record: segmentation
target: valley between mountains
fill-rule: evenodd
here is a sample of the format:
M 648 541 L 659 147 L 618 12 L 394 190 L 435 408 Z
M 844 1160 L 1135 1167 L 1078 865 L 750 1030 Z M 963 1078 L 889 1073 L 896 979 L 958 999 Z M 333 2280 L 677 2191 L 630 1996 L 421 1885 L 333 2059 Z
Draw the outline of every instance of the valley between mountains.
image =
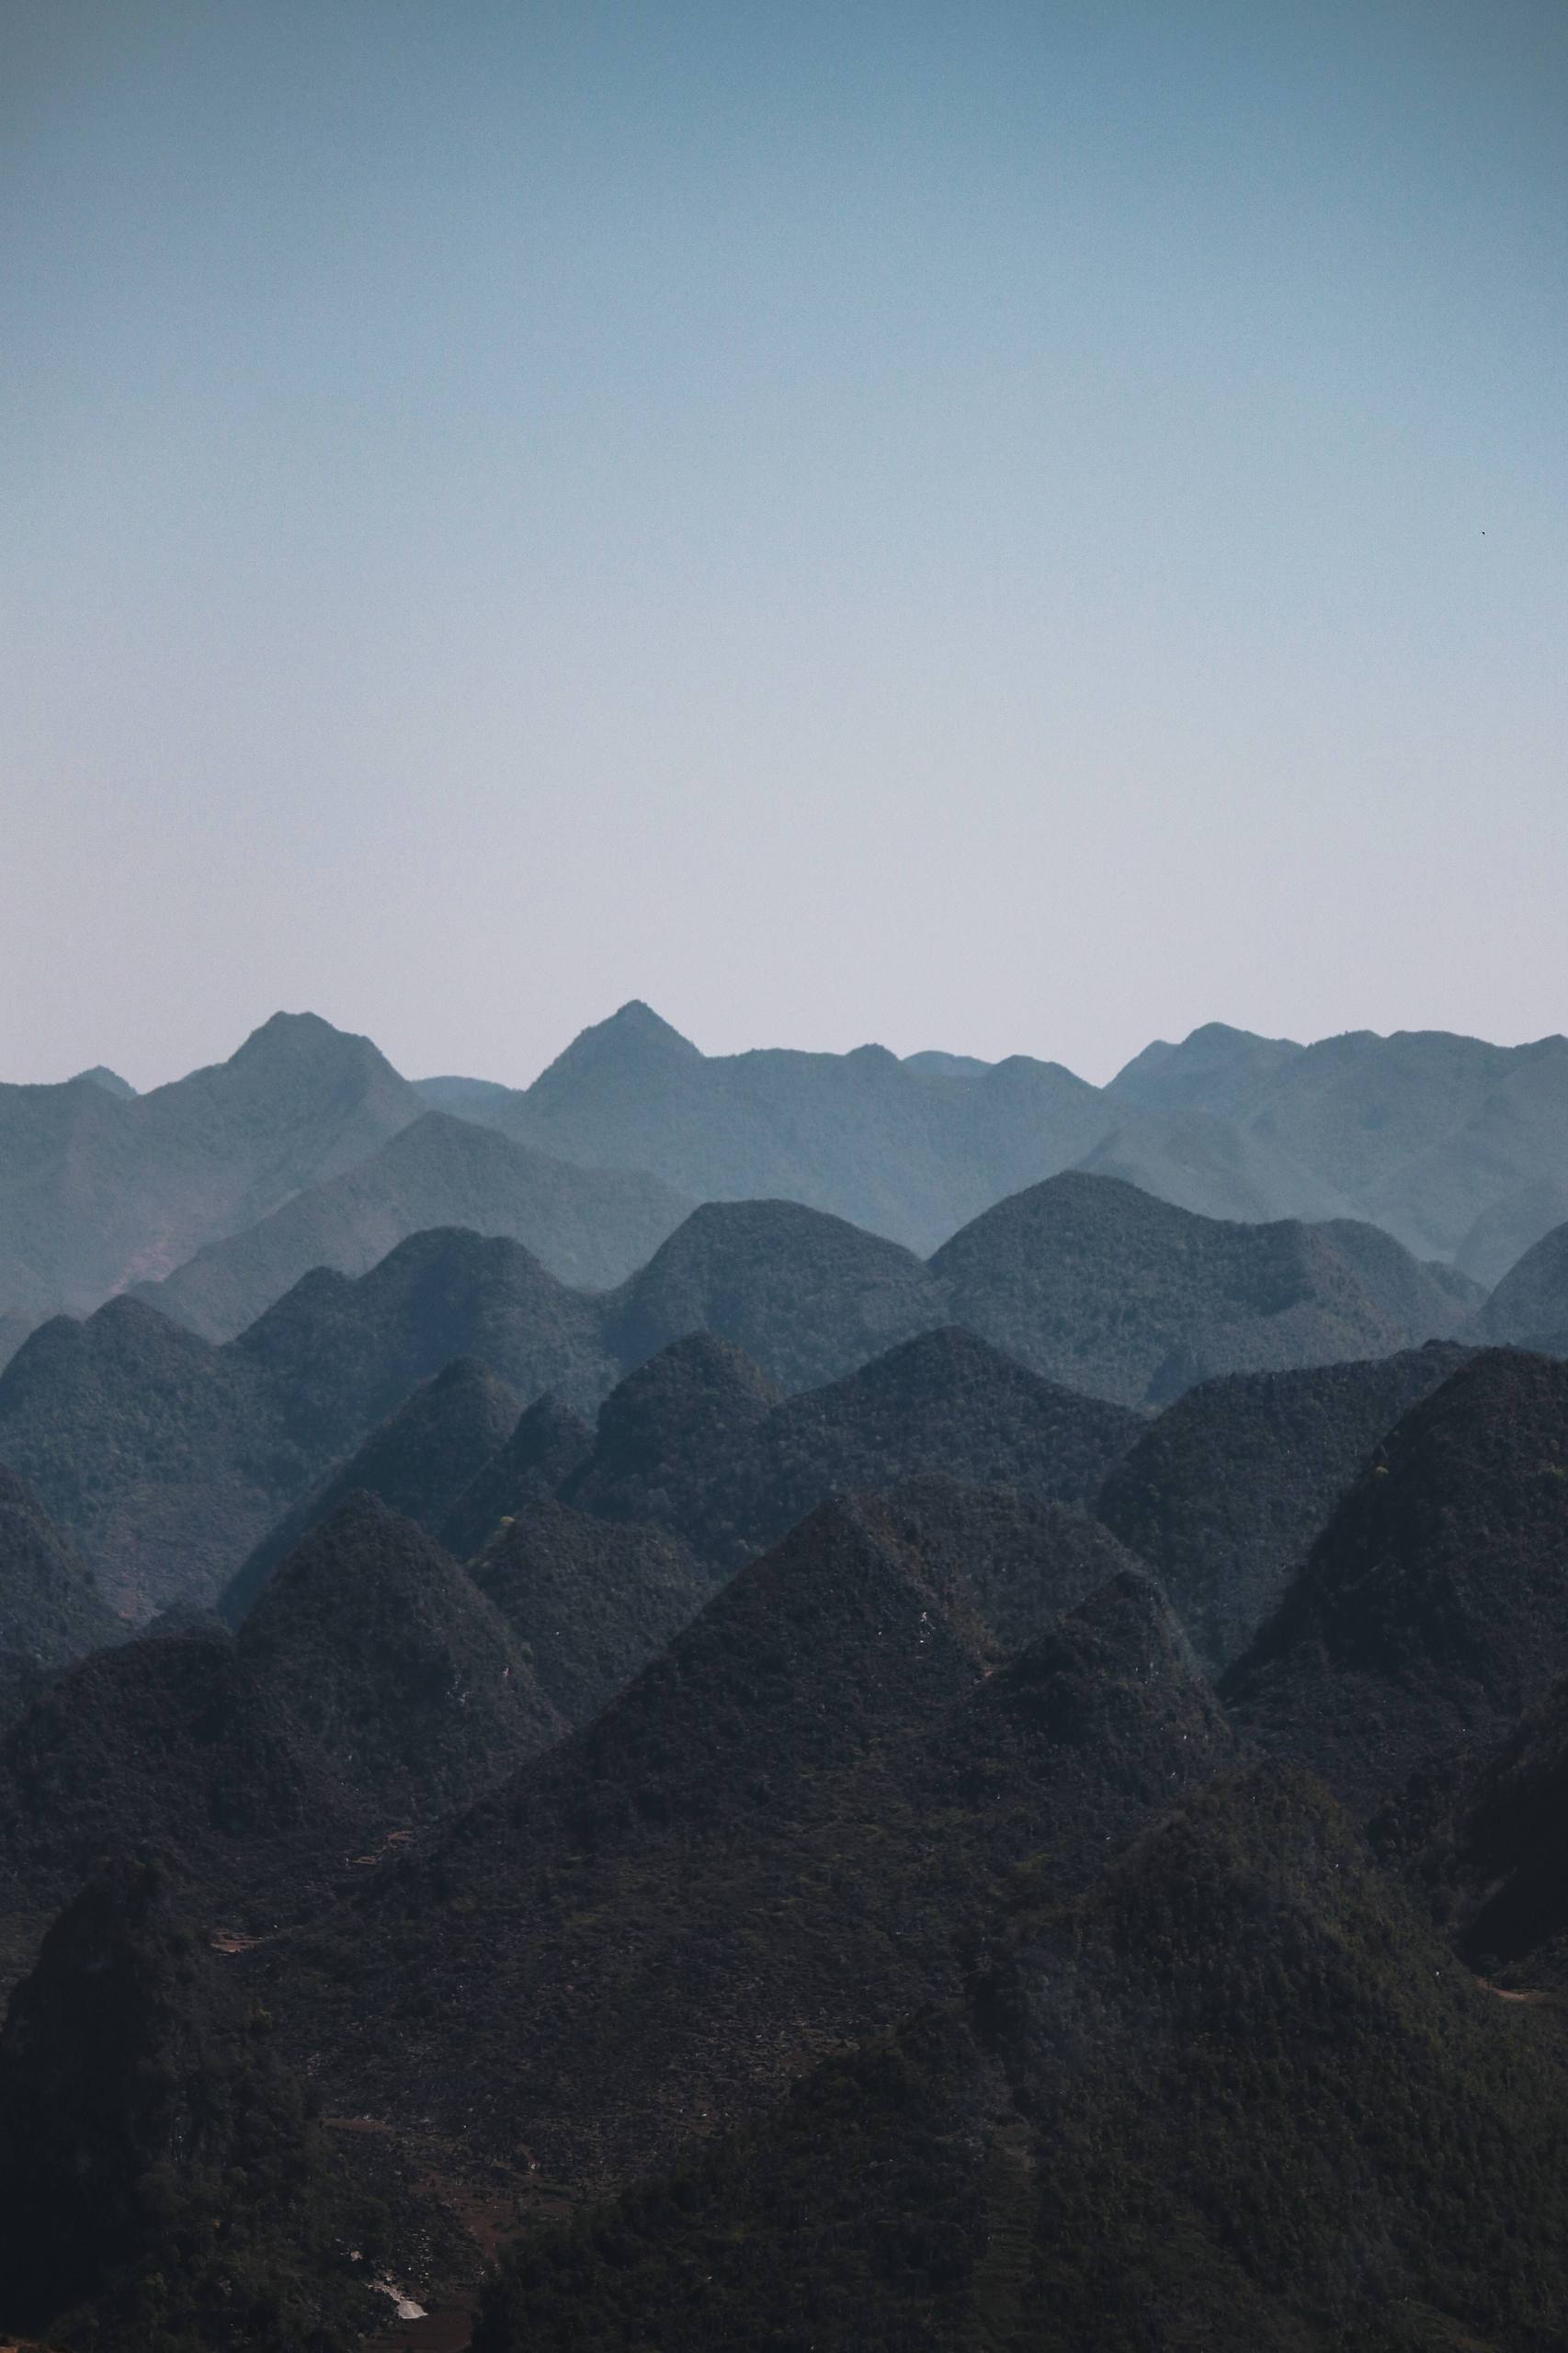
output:
M 1562 2353 L 1568 2309 L 1568 1043 L 1502 1049 L 1436 1033 L 1292 1044 L 1212 1026 L 1092 1087 L 1051 1062 L 859 1052 L 708 1057 L 638 1004 L 581 1036 L 531 1086 L 400 1076 L 368 1040 L 278 1015 L 225 1063 L 141 1097 L 103 1070 L 0 1097 L 0 2332 L 59 2353 Z

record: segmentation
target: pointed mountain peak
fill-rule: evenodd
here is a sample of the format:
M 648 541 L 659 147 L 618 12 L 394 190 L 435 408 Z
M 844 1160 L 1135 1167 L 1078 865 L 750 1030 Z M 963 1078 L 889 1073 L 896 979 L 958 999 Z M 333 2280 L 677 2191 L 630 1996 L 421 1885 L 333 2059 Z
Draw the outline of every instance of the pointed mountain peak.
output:
M 138 1091 L 118 1074 L 105 1065 L 99 1064 L 75 1074 L 70 1084 L 89 1084 L 114 1097 L 124 1099 L 134 1099 Z
M 335 1760 L 345 1778 L 379 1800 L 418 1814 L 465 1801 L 509 1768 L 551 1743 L 562 1730 L 500 1616 L 448 1553 L 420 1529 L 365 1492 L 348 1495 L 287 1557 L 241 1627 L 236 1646 L 243 1661 Z
M 456 1559 L 466 1561 L 475 1555 L 503 1524 L 540 1498 L 551 1496 L 593 1450 L 593 1429 L 549 1390 L 521 1414 L 508 1437 L 459 1495 L 439 1529 L 441 1540 Z
M 563 1079 L 575 1080 L 590 1073 L 598 1077 L 615 1074 L 631 1074 L 670 1068 L 680 1063 L 696 1064 L 705 1060 L 699 1050 L 641 1000 L 631 1000 L 607 1019 L 582 1030 L 527 1092 L 551 1095 Z
M 331 1063 L 384 1064 L 385 1059 L 369 1038 L 341 1030 L 313 1012 L 292 1013 L 279 1010 L 252 1032 L 222 1067 L 231 1071 L 302 1067 Z

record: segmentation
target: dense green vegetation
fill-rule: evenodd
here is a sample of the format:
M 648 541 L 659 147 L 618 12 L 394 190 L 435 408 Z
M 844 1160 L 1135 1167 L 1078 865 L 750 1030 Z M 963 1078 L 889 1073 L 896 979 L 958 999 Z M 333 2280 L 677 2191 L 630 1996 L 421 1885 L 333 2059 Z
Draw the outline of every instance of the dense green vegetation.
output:
M 6 2229 L 6 2288 L 9 2315 L 81 2353 L 191 2353 L 194 2347 L 234 2347 L 234 2353 L 347 2353 L 386 2307 L 371 2289 L 394 2240 L 392 2212 L 358 2188 L 331 2151 L 301 2086 L 275 2063 L 266 2015 L 227 1998 L 215 1965 L 172 1908 L 162 1873 L 125 1863 L 101 1874 L 52 1927 L 35 1972 L 14 1995 L 0 2049 L 0 2196 Z
M 1168 1407 L 1109 1473 L 1096 1506 L 1100 1518 L 1159 1573 L 1204 1665 L 1216 1675 L 1236 1659 L 1275 1608 L 1346 1489 L 1383 1436 L 1411 1406 L 1436 1389 L 1464 1359 L 1460 1347 L 1437 1342 L 1385 1358 L 1281 1372 L 1233 1374 L 1199 1385 Z
M 1134 2353 L 1159 2347 L 1310 2353 L 1480 2345 L 1540 2353 L 1558 2344 L 1568 2282 L 1568 2069 L 1551 2021 L 1478 1991 L 1365 1858 L 1348 1827 L 1310 1782 L 1267 1770 L 1220 1786 L 1110 1868 L 1097 1886 L 1068 1906 L 1024 1898 L 1001 1951 L 965 2001 L 825 2066 L 748 2131 L 560 2231 L 525 2238 L 488 2295 L 476 2353 L 653 2347 L 842 2353 L 859 2346 Z

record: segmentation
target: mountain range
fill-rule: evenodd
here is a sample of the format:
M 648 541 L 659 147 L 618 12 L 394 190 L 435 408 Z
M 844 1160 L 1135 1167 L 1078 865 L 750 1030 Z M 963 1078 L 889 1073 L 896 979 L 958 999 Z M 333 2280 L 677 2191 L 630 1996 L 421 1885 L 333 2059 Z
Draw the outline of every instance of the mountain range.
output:
M 216 1347 L 136 1297 L 116 1297 L 82 1323 L 57 1317 L 33 1334 L 0 1376 L 0 1458 L 33 1485 L 54 1522 L 97 1570 L 117 1608 L 140 1619 L 177 1599 L 210 1604 L 246 1558 L 325 1479 L 411 1392 L 460 1358 L 474 1358 L 524 1406 L 550 1390 L 562 1406 L 591 1414 L 625 1374 L 673 1340 L 699 1331 L 759 1352 L 761 1374 L 782 1388 L 826 1390 L 896 1342 L 959 1324 L 1013 1360 L 1008 1374 L 1137 1409 L 1165 1403 L 1211 1373 L 1383 1355 L 1453 1329 L 1467 1302 L 1381 1233 L 1358 1227 L 1243 1226 L 1177 1211 L 1116 1179 L 1068 1174 L 994 1207 L 925 1264 L 897 1245 L 790 1203 L 711 1204 L 692 1214 L 628 1283 L 607 1294 L 569 1289 L 517 1242 L 435 1228 L 403 1242 L 366 1275 L 314 1269 L 235 1338 Z M 944 1378 L 962 1390 L 964 1378 L 949 1348 Z M 460 1451 L 452 1464 L 476 1473 L 479 1457 Z M 900 1473 L 919 1469 L 910 1437 Z
M 1509 1050 L 1441 1033 L 1357 1033 L 1301 1047 L 1210 1024 L 1178 1045 L 1151 1045 L 1102 1089 L 1051 1063 L 1017 1054 L 994 1064 L 934 1051 L 899 1059 L 875 1045 L 837 1056 L 776 1050 L 710 1058 L 636 1001 L 582 1035 L 528 1088 L 458 1077 L 405 1082 L 372 1044 L 310 1015 L 275 1015 L 226 1062 L 140 1096 L 101 1067 L 57 1086 L 0 1086 L 0 1358 L 51 1313 L 83 1313 L 137 1286 L 207 1338 L 232 1338 L 315 1265 L 359 1274 L 416 1230 L 456 1223 L 520 1241 L 564 1282 L 607 1290 L 628 1279 L 697 1202 L 778 1199 L 825 1211 L 926 1257 L 994 1203 L 1073 1166 L 1121 1178 L 1180 1208 L 1243 1222 L 1353 1221 L 1392 1233 L 1418 1260 L 1451 1263 L 1484 1290 L 1568 1214 L 1568 1044 L 1560 1037 Z
M 580 1039 L 532 1088 L 400 1078 L 369 1046 L 303 1017 L 271 1022 L 228 1064 L 142 1097 L 101 1067 L 55 1088 L 0 1090 L 0 1256 L 19 1338 L 0 1392 L 0 2348 L 64 2353 L 1562 2353 L 1568 2275 L 1568 1210 L 1556 1192 L 1559 1040 L 1509 1051 L 1434 1036 L 1294 1045 L 1215 1027 L 1148 1050 L 1102 1090 L 1049 1064 L 923 1054 L 704 1056 L 637 1006 Z

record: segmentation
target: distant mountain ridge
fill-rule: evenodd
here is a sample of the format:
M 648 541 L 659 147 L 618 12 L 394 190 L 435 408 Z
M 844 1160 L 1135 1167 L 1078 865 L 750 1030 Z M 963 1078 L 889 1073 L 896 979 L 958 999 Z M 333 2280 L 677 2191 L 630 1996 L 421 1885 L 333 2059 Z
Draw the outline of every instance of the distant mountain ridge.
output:
M 1423 1260 L 1450 1260 L 1484 1289 L 1568 1213 L 1568 1040 L 1506 1049 L 1439 1032 L 1353 1033 L 1304 1046 L 1210 1023 L 1178 1044 L 1155 1040 L 1101 1089 L 1052 1062 L 1018 1054 L 994 1063 L 934 1050 L 899 1058 L 873 1044 L 840 1055 L 771 1049 L 710 1057 L 638 1000 L 585 1030 L 526 1089 L 459 1075 L 406 1083 L 374 1046 L 311 1015 L 274 1015 L 226 1062 L 139 1097 L 102 1065 L 56 1086 L 0 1086 L 0 1361 L 53 1312 L 86 1313 L 124 1289 L 153 1285 L 167 1307 L 210 1337 L 229 1338 L 314 1264 L 360 1273 L 408 1233 L 459 1223 L 520 1240 L 566 1281 L 600 1290 L 625 1279 L 695 1202 L 775 1199 L 821 1211 L 926 1256 L 995 1202 L 1073 1167 L 1119 1177 L 1181 1209 L 1244 1222 L 1353 1221 L 1380 1226 Z
M 1384 1227 L 1421 1258 L 1449 1257 L 1486 1286 L 1568 1211 L 1568 1042 L 1560 1036 L 1509 1049 L 1439 1032 L 1349 1033 L 1306 1046 L 1209 1023 L 1177 1044 L 1155 1040 L 1101 1089 L 1053 1063 L 1017 1055 L 989 1065 L 935 1052 L 898 1060 L 876 1045 L 836 1056 L 776 1051 L 708 1057 L 638 1000 L 581 1035 L 529 1087 L 505 1094 L 482 1082 L 429 1081 L 429 1099 L 573 1161 L 647 1169 L 684 1194 L 706 1199 L 778 1196 L 831 1211 L 926 1254 L 996 1199 L 1075 1165 L 1122 1176 L 1183 1208 L 1252 1221 L 1351 1217 Z

